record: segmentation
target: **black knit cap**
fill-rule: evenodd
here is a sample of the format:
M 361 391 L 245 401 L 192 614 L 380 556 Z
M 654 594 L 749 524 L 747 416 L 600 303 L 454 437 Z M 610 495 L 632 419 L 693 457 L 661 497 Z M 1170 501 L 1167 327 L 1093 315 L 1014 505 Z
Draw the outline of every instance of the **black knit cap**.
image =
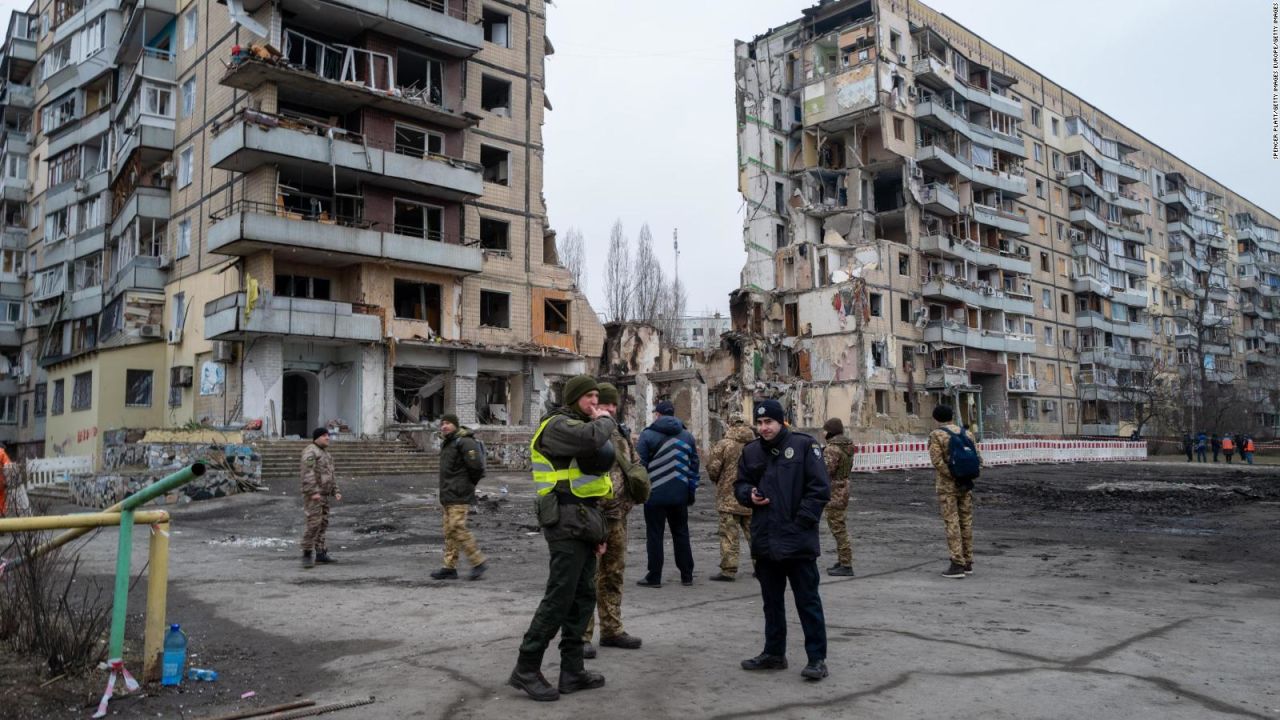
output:
M 832 418 L 827 420 L 823 427 L 827 439 L 840 435 L 844 433 L 844 427 L 842 421 L 838 418 Z
M 312 438 L 313 442 L 323 436 L 329 435 L 328 429 L 324 427 L 319 427 L 314 430 L 312 434 Z
M 572 377 L 564 384 L 562 393 L 563 397 L 563 404 L 567 406 L 575 403 L 584 395 L 594 390 L 598 390 L 598 384 L 594 377 L 584 374 Z
M 441 422 L 447 422 L 452 424 L 456 427 L 460 425 L 459 417 L 454 413 L 446 413 L 441 416 Z
M 762 418 L 770 418 L 780 423 L 785 423 L 785 413 L 781 403 L 773 399 L 766 399 L 756 403 L 753 413 L 753 418 L 757 421 Z

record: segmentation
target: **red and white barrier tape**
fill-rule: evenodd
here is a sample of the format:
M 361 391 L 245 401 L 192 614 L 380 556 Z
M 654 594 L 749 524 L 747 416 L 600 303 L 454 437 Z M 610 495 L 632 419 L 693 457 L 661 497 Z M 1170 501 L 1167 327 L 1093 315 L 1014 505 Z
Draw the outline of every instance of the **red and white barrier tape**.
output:
M 108 703 L 115 693 L 117 674 L 122 675 L 125 688 L 121 695 L 139 690 L 140 686 L 125 667 L 122 659 L 118 658 L 108 659 L 110 670 L 108 682 L 95 714 L 92 718 L 102 718 L 107 715 Z

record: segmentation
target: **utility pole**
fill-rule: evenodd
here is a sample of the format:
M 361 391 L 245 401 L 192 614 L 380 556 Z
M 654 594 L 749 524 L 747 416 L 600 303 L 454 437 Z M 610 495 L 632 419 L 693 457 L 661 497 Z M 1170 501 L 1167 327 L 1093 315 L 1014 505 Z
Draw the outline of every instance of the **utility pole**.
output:
M 678 228 L 673 229 L 673 244 L 675 260 L 674 269 L 674 284 L 677 288 L 679 283 L 678 276 L 679 247 L 678 244 Z

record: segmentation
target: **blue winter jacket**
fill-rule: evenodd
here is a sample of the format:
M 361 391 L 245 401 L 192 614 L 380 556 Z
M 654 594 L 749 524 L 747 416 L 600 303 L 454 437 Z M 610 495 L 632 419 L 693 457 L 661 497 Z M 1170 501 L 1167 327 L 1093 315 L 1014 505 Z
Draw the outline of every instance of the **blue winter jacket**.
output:
M 636 451 L 649 474 L 651 485 L 651 493 L 646 505 L 653 507 L 692 505 L 699 479 L 700 462 L 694 437 L 685 428 L 682 422 L 673 416 L 662 416 L 642 432 L 636 447 Z
M 784 428 L 772 443 L 766 443 L 761 437 L 746 445 L 740 458 L 734 492 L 739 503 L 752 509 L 751 533 L 751 553 L 753 558 L 764 558 L 772 560 L 813 559 L 820 555 L 818 523 L 830 498 L 830 482 L 821 448 L 811 436 Z M 750 498 L 753 488 L 770 501 L 767 505 L 755 506 Z

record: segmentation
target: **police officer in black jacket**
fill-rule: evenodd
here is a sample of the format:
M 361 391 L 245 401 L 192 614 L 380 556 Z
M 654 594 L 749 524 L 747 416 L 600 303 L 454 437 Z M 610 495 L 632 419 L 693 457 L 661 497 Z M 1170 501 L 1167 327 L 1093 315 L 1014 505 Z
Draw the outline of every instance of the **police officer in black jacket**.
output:
M 829 676 L 825 662 L 827 647 L 825 623 L 818 587 L 820 576 L 816 561 L 820 553 L 819 522 L 830 496 L 830 483 L 819 443 L 809 435 L 791 431 L 784 423 L 784 410 L 777 400 L 762 400 L 755 405 L 753 416 L 760 437 L 743 448 L 734 492 L 739 503 L 752 509 L 751 551 L 763 599 L 765 618 L 765 644 L 763 653 L 740 664 L 746 670 L 786 669 L 785 587 L 790 582 L 805 637 L 807 664 L 801 676 L 816 681 Z

